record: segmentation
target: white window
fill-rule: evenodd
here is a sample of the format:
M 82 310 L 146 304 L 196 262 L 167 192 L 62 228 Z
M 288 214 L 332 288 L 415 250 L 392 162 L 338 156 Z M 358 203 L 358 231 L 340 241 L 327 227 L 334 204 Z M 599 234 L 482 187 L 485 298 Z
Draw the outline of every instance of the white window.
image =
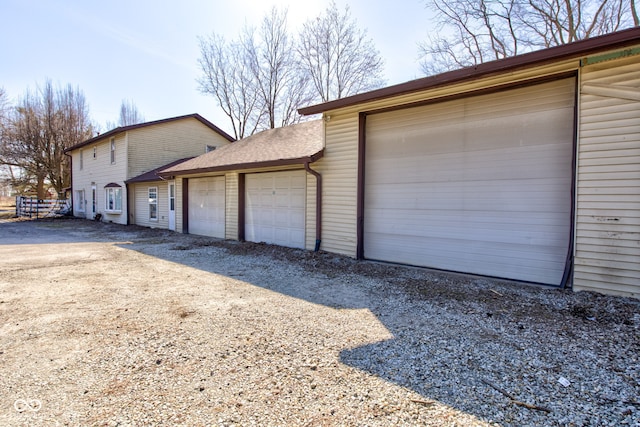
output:
M 105 211 L 113 213 L 120 213 L 122 210 L 122 191 L 121 187 L 107 187 L 105 189 L 106 203 L 106 207 Z
M 82 170 L 83 170 L 83 150 L 79 150 L 79 169 Z
M 158 191 L 157 187 L 149 187 L 148 190 L 149 217 L 150 221 L 158 221 L 158 211 L 157 213 L 158 205 Z
M 83 190 L 77 190 L 76 193 L 76 211 L 79 212 L 85 212 L 85 202 L 86 204 L 85 197 L 85 191 Z
M 115 139 L 113 138 L 111 138 L 110 143 L 110 156 L 111 164 L 115 164 L 116 160 L 115 159 L 115 149 L 116 151 Z

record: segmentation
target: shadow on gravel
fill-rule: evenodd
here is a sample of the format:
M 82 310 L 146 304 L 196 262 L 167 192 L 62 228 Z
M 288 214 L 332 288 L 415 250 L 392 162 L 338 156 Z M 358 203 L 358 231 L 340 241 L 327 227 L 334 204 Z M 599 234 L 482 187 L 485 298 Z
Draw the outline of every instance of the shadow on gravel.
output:
M 137 227 L 123 227 L 105 224 L 92 225 L 99 238 L 127 239 L 133 243 L 126 248 L 210 272 L 228 276 L 292 297 L 334 308 L 370 310 L 392 335 L 393 339 L 341 351 L 340 359 L 342 363 L 419 393 L 425 400 L 418 402 L 428 412 L 431 401 L 438 401 L 484 420 L 502 425 L 640 425 L 640 301 L 585 293 L 576 293 L 482 278 L 356 260 L 328 253 L 317 253 L 262 244 L 232 242 Z M 205 263 L 199 257 L 204 250 L 216 250 L 216 256 L 236 257 L 238 263 L 230 270 L 221 269 L 208 254 Z M 299 277 L 278 277 L 278 263 L 288 263 L 306 272 L 308 279 L 300 283 Z M 249 263 L 247 255 L 263 260 L 259 267 Z M 153 245 L 169 245 L 169 250 L 155 251 Z
M 363 261 L 323 252 L 318 253 L 257 243 L 224 241 L 194 236 L 179 235 L 180 239 L 171 247 L 175 251 L 194 251 L 209 247 L 219 248 L 240 261 L 234 271 L 220 270 L 213 261 L 205 270 L 229 276 L 292 297 L 334 308 L 370 310 L 392 335 L 393 339 L 342 351 L 339 356 L 342 363 L 419 393 L 426 399 L 420 403 L 428 412 L 430 403 L 435 400 L 482 419 L 502 425 L 639 425 L 640 416 L 640 301 L 582 292 L 576 293 L 497 280 Z M 309 281 L 283 277 L 276 281 L 278 262 L 293 264 L 307 272 Z M 269 268 L 257 271 L 241 262 L 245 255 L 264 257 Z

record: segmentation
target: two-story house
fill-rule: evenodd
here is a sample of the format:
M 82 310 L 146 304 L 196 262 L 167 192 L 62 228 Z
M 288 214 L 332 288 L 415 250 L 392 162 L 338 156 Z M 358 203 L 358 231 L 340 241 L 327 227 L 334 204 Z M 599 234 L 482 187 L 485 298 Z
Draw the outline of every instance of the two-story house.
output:
M 179 160 L 197 156 L 234 141 L 232 137 L 198 114 L 177 117 L 116 128 L 69 148 L 65 152 L 72 159 L 73 216 L 122 224 L 138 224 L 162 228 L 172 228 L 170 201 L 173 183 L 160 178 L 150 179 L 149 174 Z M 141 179 L 146 173 L 147 179 Z

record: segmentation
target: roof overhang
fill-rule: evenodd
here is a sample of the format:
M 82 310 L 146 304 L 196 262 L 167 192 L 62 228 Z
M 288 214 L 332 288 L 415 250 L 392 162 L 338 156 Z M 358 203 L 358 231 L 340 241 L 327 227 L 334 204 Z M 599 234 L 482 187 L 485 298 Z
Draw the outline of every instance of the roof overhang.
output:
M 238 163 L 205 168 L 201 168 L 186 170 L 163 172 L 162 170 L 157 174 L 166 179 L 177 176 L 222 172 L 268 168 L 276 167 L 300 165 L 302 166 L 306 164 L 313 163 L 323 157 L 324 153 L 324 148 L 317 153 L 311 156 L 291 159 L 282 159 L 258 162 Z
M 506 73 L 525 68 L 543 65 L 572 58 L 579 58 L 608 50 L 623 48 L 640 43 L 640 26 L 629 29 L 572 43 L 536 51 L 504 59 L 484 63 L 474 66 L 452 71 L 407 82 L 352 96 L 298 109 L 299 113 L 303 115 L 311 115 L 368 102 L 389 98 L 419 91 L 471 81 L 492 75 Z

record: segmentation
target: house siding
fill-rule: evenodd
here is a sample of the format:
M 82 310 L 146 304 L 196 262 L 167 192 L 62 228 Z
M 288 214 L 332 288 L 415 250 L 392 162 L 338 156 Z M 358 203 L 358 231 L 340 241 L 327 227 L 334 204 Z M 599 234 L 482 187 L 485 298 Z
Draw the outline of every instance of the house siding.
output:
M 73 194 L 80 190 L 85 190 L 86 208 L 84 212 L 80 212 L 77 206 L 74 206 L 74 215 L 92 219 L 92 182 L 96 187 L 96 213 L 103 214 L 103 220 L 121 224 L 127 224 L 127 194 L 125 180 L 127 165 L 127 138 L 125 133 L 114 137 L 116 146 L 115 157 L 115 163 L 111 164 L 110 138 L 105 139 L 78 150 L 74 150 L 71 154 L 73 159 Z M 122 212 L 118 214 L 106 213 L 105 185 L 114 182 L 122 186 Z M 80 151 L 83 153 L 83 166 L 80 170 Z M 94 146 L 96 150 L 96 156 L 93 158 Z M 122 177 L 122 179 L 114 179 L 114 177 Z
M 132 178 L 153 169 L 181 158 L 198 156 L 205 153 L 206 145 L 213 145 L 218 147 L 228 144 L 229 141 L 193 117 L 181 120 L 164 123 L 132 130 L 128 132 L 130 141 L 128 154 L 129 164 L 127 172 L 127 179 Z
M 168 229 L 168 184 L 163 180 L 158 182 L 152 182 L 130 185 L 129 190 L 133 195 L 135 206 L 132 210 L 135 212 L 133 224 L 154 228 L 159 228 Z M 158 220 L 154 221 L 149 219 L 149 211 L 148 190 L 152 187 L 157 188 L 158 204 L 157 212 Z
M 576 244 L 573 286 L 575 290 L 587 290 L 613 294 L 640 297 L 640 103 L 638 96 L 640 85 L 640 56 L 636 55 L 622 60 L 604 62 L 583 68 L 581 78 L 579 141 L 577 177 L 576 222 Z

